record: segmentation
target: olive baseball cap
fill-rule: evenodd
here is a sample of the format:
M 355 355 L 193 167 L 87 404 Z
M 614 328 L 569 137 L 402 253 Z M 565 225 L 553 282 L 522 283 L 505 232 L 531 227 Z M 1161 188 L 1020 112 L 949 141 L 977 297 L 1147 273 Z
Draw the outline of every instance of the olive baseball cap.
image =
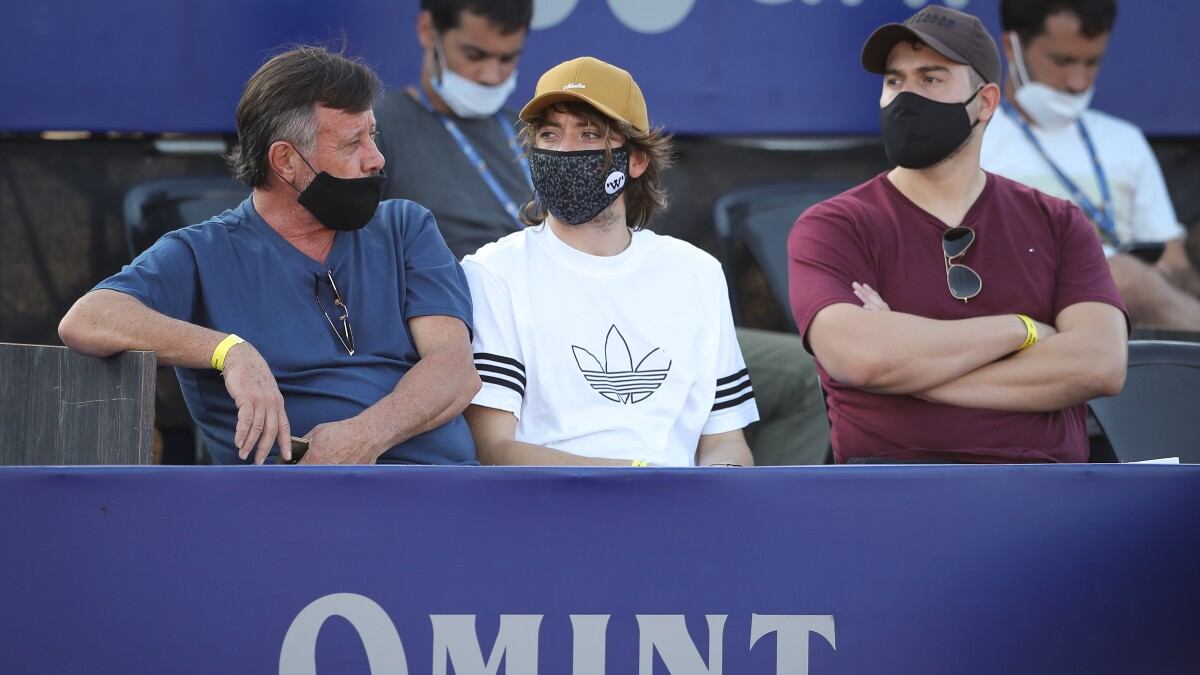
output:
M 864 44 L 861 55 L 862 66 L 869 72 L 883 74 L 892 48 L 900 42 L 916 40 L 925 44 L 951 61 L 973 67 L 986 82 L 999 84 L 1001 72 L 999 52 L 995 42 L 980 20 L 975 16 L 943 6 L 929 5 L 903 22 L 887 24 L 875 30 Z
M 648 112 L 642 92 L 630 73 L 620 68 L 594 58 L 585 56 L 561 63 L 543 74 L 537 83 L 534 96 L 521 110 L 520 118 L 528 124 L 545 108 L 559 102 L 576 100 L 589 104 L 608 117 L 629 124 L 635 129 L 644 132 L 649 132 Z

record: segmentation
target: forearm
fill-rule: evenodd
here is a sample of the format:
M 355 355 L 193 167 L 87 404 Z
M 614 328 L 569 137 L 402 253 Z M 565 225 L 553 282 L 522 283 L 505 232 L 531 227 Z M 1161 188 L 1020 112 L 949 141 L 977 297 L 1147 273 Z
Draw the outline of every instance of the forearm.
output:
M 1103 344 L 1104 336 L 1080 331 L 1071 331 L 1055 335 L 1007 359 L 987 365 L 963 376 L 919 395 L 923 399 L 954 406 L 1018 412 L 1051 412 L 1081 403 L 1096 397 L 1118 393 L 1123 380 L 1124 360 L 1111 354 L 1111 344 Z
M 810 341 L 821 364 L 832 377 L 840 382 L 879 393 L 902 394 L 921 392 L 940 386 L 1001 358 L 1017 350 L 1027 337 L 1024 325 L 1014 314 L 957 320 L 935 320 L 894 311 L 870 311 L 849 305 L 837 305 L 827 308 L 818 315 L 810 329 Z M 820 323 L 827 313 L 836 309 L 831 322 Z
M 480 381 L 471 363 L 450 352 L 438 352 L 422 358 L 402 377 L 392 392 L 353 418 L 355 423 L 361 426 L 361 438 L 369 442 L 377 457 L 389 449 L 415 436 L 445 424 L 463 411 L 480 388 Z
M 590 457 L 578 455 L 548 447 L 512 440 L 506 440 L 476 446 L 481 464 L 500 465 L 550 466 L 631 466 L 631 460 Z
M 65 345 L 77 352 L 93 356 L 104 357 L 131 350 L 154 351 L 159 365 L 202 369 L 211 367 L 211 356 L 225 334 L 200 326 L 168 317 L 151 309 L 133 297 L 116 291 L 101 289 L 89 293 L 76 302 L 60 322 L 59 334 Z
M 745 467 L 754 465 L 753 456 L 742 435 L 739 431 L 735 437 L 725 438 L 718 441 L 701 445 L 697 453 L 697 466 L 732 465 Z
M 1163 253 L 1156 267 L 1161 274 L 1175 287 L 1185 291 L 1194 296 L 1200 297 L 1200 273 L 1192 266 L 1184 245 L 1181 240 L 1174 240 L 1166 243 Z

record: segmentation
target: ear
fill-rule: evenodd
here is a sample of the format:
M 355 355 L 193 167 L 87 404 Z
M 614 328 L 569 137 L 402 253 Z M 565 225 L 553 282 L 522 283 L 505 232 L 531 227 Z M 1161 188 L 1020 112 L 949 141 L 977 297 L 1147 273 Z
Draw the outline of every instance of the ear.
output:
M 645 172 L 648 167 L 650 160 L 646 153 L 637 149 L 630 150 L 629 171 L 629 178 L 634 179 L 638 178 Z
M 1001 93 L 999 86 L 995 83 L 987 83 L 979 92 L 977 99 L 979 102 L 979 109 L 978 119 L 980 124 L 986 124 L 995 114 L 1000 105 Z
M 271 175 L 267 178 L 276 177 L 296 186 L 300 169 L 298 165 L 303 165 L 291 143 L 283 141 L 275 141 L 268 150 L 268 163 Z
M 429 51 L 434 48 L 436 33 L 431 12 L 428 10 L 422 10 L 418 15 L 416 27 L 418 41 L 424 51 Z

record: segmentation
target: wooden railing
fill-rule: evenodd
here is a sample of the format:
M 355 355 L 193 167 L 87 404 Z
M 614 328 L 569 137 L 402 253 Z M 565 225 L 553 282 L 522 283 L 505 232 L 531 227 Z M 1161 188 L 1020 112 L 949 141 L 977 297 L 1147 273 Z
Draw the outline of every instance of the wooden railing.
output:
M 129 352 L 107 359 L 93 358 L 70 352 L 65 347 L 0 343 L 0 465 L 151 464 L 154 414 L 156 358 L 154 352 Z

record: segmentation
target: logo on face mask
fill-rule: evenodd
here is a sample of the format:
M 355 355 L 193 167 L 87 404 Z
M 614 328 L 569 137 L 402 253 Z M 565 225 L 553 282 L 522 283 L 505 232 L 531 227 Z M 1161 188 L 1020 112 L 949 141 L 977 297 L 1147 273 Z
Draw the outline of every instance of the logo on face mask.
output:
M 605 190 L 607 194 L 612 195 L 620 191 L 624 186 L 626 177 L 624 173 L 620 171 L 613 171 L 608 177 L 605 182 Z

